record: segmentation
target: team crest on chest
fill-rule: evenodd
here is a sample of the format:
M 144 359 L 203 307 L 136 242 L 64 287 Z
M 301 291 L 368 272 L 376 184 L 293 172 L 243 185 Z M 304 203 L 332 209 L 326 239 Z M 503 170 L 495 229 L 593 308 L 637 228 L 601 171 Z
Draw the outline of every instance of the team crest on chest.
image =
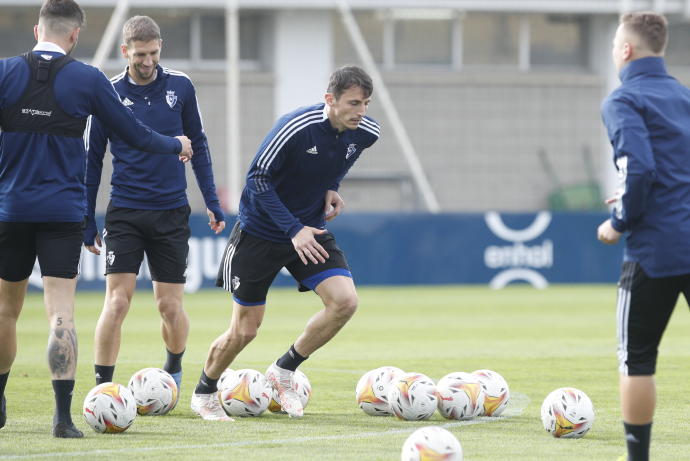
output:
M 178 98 L 177 97 L 174 90 L 167 90 L 166 95 L 166 101 L 170 108 L 174 107 L 176 103 Z
M 352 143 L 353 144 L 349 144 L 347 150 L 345 158 L 348 159 L 356 152 L 356 144 Z

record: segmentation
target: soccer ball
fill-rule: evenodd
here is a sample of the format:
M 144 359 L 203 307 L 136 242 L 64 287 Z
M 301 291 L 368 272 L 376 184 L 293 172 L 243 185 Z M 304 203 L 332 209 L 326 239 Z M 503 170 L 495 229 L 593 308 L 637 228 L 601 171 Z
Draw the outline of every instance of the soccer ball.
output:
M 455 372 L 447 375 L 440 379 L 437 386 L 438 398 L 438 407 L 439 411 L 445 418 L 459 420 L 465 420 L 473 418 L 479 415 L 483 409 L 485 398 L 485 392 L 483 387 L 478 378 L 471 374 L 463 372 Z
M 445 429 L 437 426 L 428 426 L 419 429 L 412 433 L 405 441 L 402 450 L 401 457 L 401 461 L 443 460 L 450 461 L 463 461 L 463 453 L 461 445 L 457 438 L 452 433 Z
M 356 386 L 356 400 L 359 406 L 366 414 L 374 416 L 387 416 L 393 414 L 389 404 L 387 395 L 390 384 L 396 376 L 404 374 L 402 370 L 398 368 L 389 366 L 385 366 L 370 371 L 366 373 L 361 377 Z
M 575 388 L 567 387 L 554 390 L 546 397 L 541 407 L 541 417 L 544 428 L 555 437 L 560 438 L 581 438 L 589 431 L 595 418 L 593 404 L 587 395 L 583 392 Z
M 406 373 L 395 378 L 390 385 L 387 397 L 392 411 L 399 419 L 408 420 L 424 420 L 429 418 L 434 412 L 437 406 L 437 396 L 435 383 L 428 377 L 419 373 Z
M 490 416 L 499 416 L 505 409 L 508 404 L 510 397 L 509 387 L 505 379 L 499 373 L 489 370 L 483 369 L 472 372 L 472 375 L 478 378 L 484 389 L 485 393 L 485 397 L 482 411 L 479 415 Z
M 258 416 L 264 412 L 268 407 L 271 396 L 271 387 L 263 374 L 255 370 L 249 369 L 240 369 L 231 374 L 225 381 L 222 388 L 219 388 L 219 397 L 225 411 L 228 415 L 241 417 L 248 416 Z
M 163 370 L 158 368 L 146 368 L 136 372 L 129 381 L 128 388 L 132 393 L 136 401 L 137 411 L 138 415 L 165 415 L 175 407 L 178 399 L 178 391 L 176 383 L 170 374 Z
M 128 388 L 119 384 L 110 382 L 106 382 L 94 387 L 87 395 L 84 401 L 83 408 L 83 414 L 87 423 L 95 432 L 102 433 L 118 433 L 123 432 L 133 424 L 137 413 L 136 402 L 134 397 Z
M 312 394 L 312 389 L 310 381 L 302 371 L 296 370 L 293 376 L 293 385 L 301 401 L 303 408 L 306 408 Z M 271 400 L 268 407 L 269 411 L 276 413 L 285 413 L 282 409 L 280 403 L 279 394 L 277 390 L 273 389 Z

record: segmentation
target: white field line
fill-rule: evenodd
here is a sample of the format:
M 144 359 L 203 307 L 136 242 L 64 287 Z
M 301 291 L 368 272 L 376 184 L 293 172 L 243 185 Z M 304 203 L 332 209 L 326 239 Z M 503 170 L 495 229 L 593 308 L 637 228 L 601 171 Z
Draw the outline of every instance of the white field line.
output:
M 132 453 L 139 457 L 142 453 L 159 451 L 186 450 L 255 446 L 279 444 L 285 445 L 292 444 L 301 444 L 306 442 L 355 439 L 376 437 L 404 433 L 410 433 L 420 427 L 385 430 L 342 435 L 301 437 L 297 438 L 247 441 L 228 442 L 224 443 L 185 445 L 173 445 L 162 447 L 157 447 L 110 449 L 102 449 L 66 452 L 29 454 L 25 455 L 0 455 L 0 460 L 43 458 L 41 459 L 72 457 L 94 457 L 100 455 L 107 455 Z M 531 400 L 527 395 L 519 393 L 513 393 L 509 404 L 501 417 L 480 417 L 472 420 L 452 422 L 440 424 L 441 427 L 448 428 L 494 422 L 521 415 Z

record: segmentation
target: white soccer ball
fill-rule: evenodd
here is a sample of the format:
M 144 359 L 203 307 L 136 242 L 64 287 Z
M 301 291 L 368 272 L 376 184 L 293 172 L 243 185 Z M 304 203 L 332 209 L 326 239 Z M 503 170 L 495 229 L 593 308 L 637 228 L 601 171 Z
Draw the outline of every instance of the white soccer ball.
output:
M 301 370 L 296 370 L 293 376 L 293 385 L 299 397 L 303 407 L 306 408 L 312 394 L 312 387 L 310 382 L 306 375 Z M 271 401 L 270 402 L 268 408 L 270 412 L 283 414 L 286 412 L 283 411 L 279 402 L 279 395 L 277 390 L 273 389 Z
M 589 431 L 595 418 L 593 404 L 587 395 L 583 392 L 575 388 L 569 387 L 564 387 L 552 391 L 545 399 L 541 407 L 541 417 L 544 428 L 555 437 L 560 438 L 581 438 Z
M 435 383 L 430 378 L 423 374 L 419 373 L 406 373 L 395 378 L 390 385 L 387 397 L 392 411 L 399 419 L 408 420 L 424 420 L 430 418 L 436 409 L 438 400 Z
M 178 399 L 178 391 L 177 386 L 172 376 L 164 370 L 157 368 L 145 368 L 134 373 L 129 381 L 128 387 L 135 399 L 137 408 L 138 415 L 165 415 L 175 407 Z
M 488 416 L 499 416 L 505 409 L 509 403 L 510 395 L 509 387 L 505 379 L 498 373 L 491 370 L 481 369 L 471 373 L 478 378 L 484 389 L 485 395 L 483 410 L 479 415 Z
M 460 442 L 452 433 L 445 429 L 437 426 L 428 426 L 419 429 L 412 433 L 406 440 L 403 446 L 401 454 L 401 461 L 443 460 L 448 461 L 463 461 L 463 451 Z
M 271 387 L 263 374 L 255 370 L 249 369 L 240 369 L 231 374 L 229 378 L 223 383 L 223 387 L 219 388 L 219 397 L 222 405 L 228 415 L 241 417 L 248 416 L 258 416 L 264 412 L 268 407 L 271 397 Z
M 361 377 L 356 386 L 356 400 L 358 405 L 366 414 L 374 416 L 383 416 L 394 415 L 388 402 L 388 390 L 392 381 L 398 376 L 404 374 L 402 370 L 398 368 L 390 366 L 385 366 L 370 371 L 366 373 Z
M 84 401 L 83 408 L 83 415 L 87 423 L 95 432 L 102 433 L 118 433 L 123 432 L 132 425 L 137 414 L 136 402 L 134 397 L 128 388 L 119 384 L 110 382 L 106 382 L 94 387 L 87 395 Z
M 483 410 L 485 395 L 484 389 L 478 378 L 470 373 L 460 372 L 455 372 L 447 375 L 440 379 L 437 385 L 438 401 L 438 410 L 446 419 L 465 420 L 471 419 L 479 415 Z

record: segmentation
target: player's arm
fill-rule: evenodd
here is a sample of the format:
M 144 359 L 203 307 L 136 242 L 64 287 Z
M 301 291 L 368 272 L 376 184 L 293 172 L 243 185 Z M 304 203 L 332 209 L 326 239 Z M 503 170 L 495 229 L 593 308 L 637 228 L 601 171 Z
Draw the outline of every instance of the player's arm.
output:
M 95 213 L 96 201 L 102 173 L 103 162 L 108 140 L 107 134 L 104 127 L 95 116 L 90 116 L 85 130 L 84 137 L 85 146 L 87 153 L 86 187 L 87 191 L 87 206 L 86 225 L 84 233 L 84 244 L 88 251 L 98 255 L 102 244 L 95 220 Z
M 257 203 L 271 218 L 274 222 L 291 240 L 299 257 L 305 265 L 310 261 L 314 263 L 323 262 L 329 257 L 327 251 L 315 240 L 314 235 L 327 232 L 326 231 L 303 225 L 287 208 L 276 193 L 273 181 L 273 175 L 282 167 L 294 144 L 293 138 L 284 144 L 280 149 L 273 152 L 266 149 L 274 143 L 273 135 L 278 136 L 279 129 L 274 128 L 262 144 L 247 175 L 247 189 Z
M 209 227 L 218 235 L 225 227 L 225 220 L 216 191 L 209 146 L 204 130 L 195 92 L 193 85 L 189 81 L 189 89 L 182 109 L 183 132 L 191 141 L 194 154 L 191 163 L 200 190 L 203 196 L 209 218 Z
M 620 233 L 627 231 L 646 211 L 651 188 L 656 177 L 656 167 L 651 145 L 649 132 L 639 109 L 632 98 L 620 94 L 606 101 L 602 113 L 604 120 L 614 152 L 614 159 L 620 181 L 619 200 L 615 203 L 611 218 L 611 225 L 614 230 Z
M 192 155 L 191 141 L 185 136 L 170 137 L 162 135 L 152 130 L 137 120 L 133 113 L 122 104 L 112 84 L 102 72 L 97 72 L 94 82 L 94 89 L 91 100 L 91 113 L 98 117 L 100 121 L 128 144 L 137 149 L 151 153 L 170 154 L 179 155 L 182 161 L 187 161 Z

